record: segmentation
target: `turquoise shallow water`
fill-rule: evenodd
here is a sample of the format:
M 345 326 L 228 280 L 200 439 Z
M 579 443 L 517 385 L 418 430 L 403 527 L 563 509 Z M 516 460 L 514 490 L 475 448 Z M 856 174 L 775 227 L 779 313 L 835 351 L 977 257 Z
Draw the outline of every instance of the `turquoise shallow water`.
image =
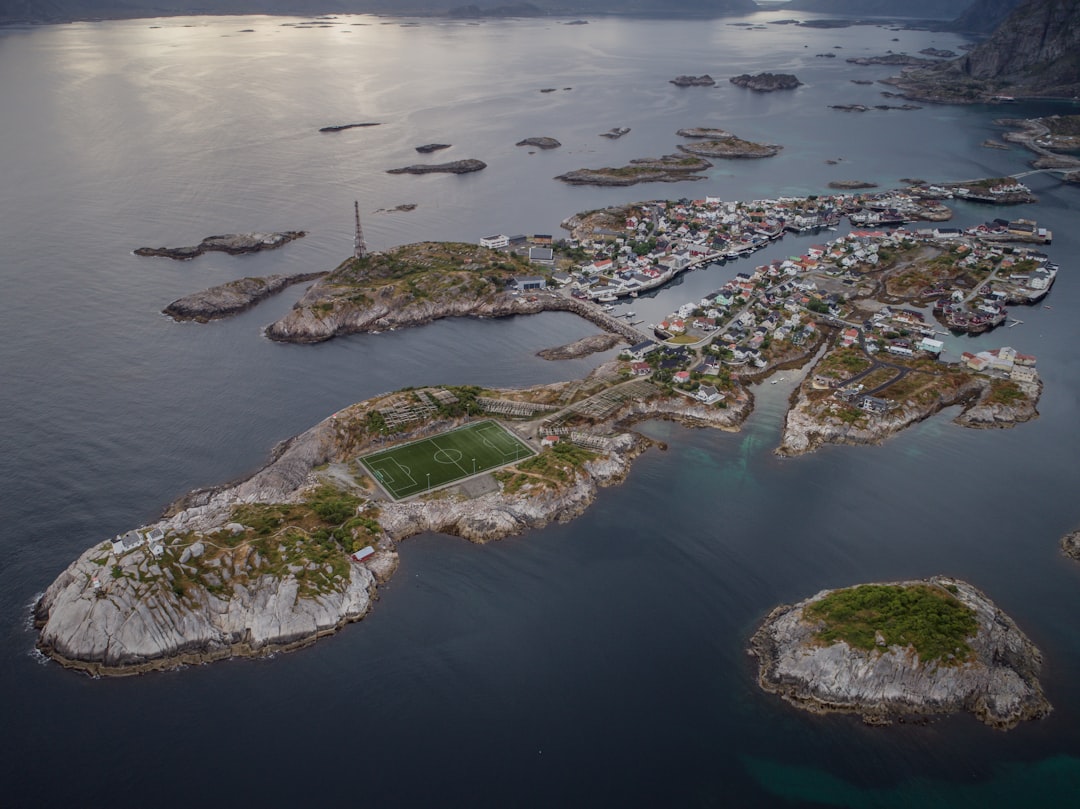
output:
M 397 805 L 999 806 L 1067 804 L 1077 789 L 1080 644 L 1074 629 L 1080 566 L 1059 556 L 1057 538 L 1080 523 L 1076 500 L 1080 366 L 1075 354 L 1079 192 L 1040 175 L 1029 179 L 1041 203 L 1014 210 L 1056 230 L 1051 255 L 1064 267 L 1047 309 L 1019 310 L 1025 325 L 949 345 L 951 350 L 1007 344 L 1037 356 L 1046 387 L 1037 421 L 1008 432 L 963 431 L 942 414 L 879 448 L 829 448 L 800 460 L 773 457 L 791 381 L 756 388 L 757 410 L 739 434 L 695 431 L 660 422 L 642 428 L 670 447 L 641 457 L 624 486 L 606 490 L 579 520 L 483 547 L 436 535 L 404 543 L 401 569 L 367 620 L 312 648 L 270 660 L 239 661 L 127 680 L 87 680 L 34 657 L 26 607 L 85 546 L 150 519 L 181 492 L 251 473 L 275 444 L 346 404 L 401 386 L 457 382 L 516 386 L 579 376 L 603 357 L 549 364 L 534 353 L 594 331 L 571 315 L 439 323 L 420 329 L 293 347 L 266 342 L 259 329 L 292 306 L 296 289 L 232 320 L 203 326 L 174 324 L 158 313 L 171 299 L 235 277 L 330 268 L 351 250 L 352 200 L 359 199 L 368 241 L 376 249 L 425 238 L 474 240 L 491 232 L 554 232 L 575 211 L 656 196 L 757 196 L 823 192 L 829 179 L 962 178 L 1023 171 L 1027 154 L 980 149 L 1001 109 L 942 107 L 851 115 L 828 109 L 830 103 L 878 103 L 880 88 L 851 84 L 889 71 L 848 65 L 843 56 L 959 45 L 955 36 L 867 27 L 820 31 L 781 26 L 751 32 L 719 22 L 597 20 L 566 28 L 556 20 L 461 23 L 342 17 L 329 28 L 300 29 L 266 17 L 85 23 L 0 33 L 0 386 L 0 682 L 4 686 L 1 784 L 23 804 L 249 802 L 277 805 L 320 799 Z M 881 729 L 844 717 L 810 717 L 757 690 L 745 642 L 770 607 L 832 586 L 937 574 L 967 577 L 1010 613 L 1043 650 L 1051 717 L 1002 735 L 966 717 Z M 703 182 L 621 189 L 569 188 L 550 179 L 563 171 L 670 152 L 681 126 L 716 126 L 786 146 L 774 159 L 717 165 Z M 189 244 L 216 232 L 296 228 L 310 236 L 274 253 L 176 263 L 131 256 L 137 245 Z M 744 267 L 737 263 L 695 272 L 634 306 L 647 322 L 714 289 Z M 416 161 L 415 144 L 453 142 L 437 159 L 482 158 L 490 168 L 472 176 L 397 177 L 384 170 Z M 722 79 L 757 70 L 794 71 L 806 84 L 794 93 L 754 96 Z M 563 148 L 534 154 L 512 144 L 534 134 L 558 137 Z M 752 263 L 798 252 L 817 237 L 786 238 Z M 676 89 L 668 78 L 710 72 L 719 87 Z M 980 222 L 1000 211 L 957 205 L 957 224 Z M 382 126 L 324 135 L 319 126 L 377 120 Z M 596 137 L 616 125 L 632 127 L 618 142 Z M 416 201 L 412 214 L 374 211 Z M 1025 104 L 1010 116 L 1061 108 Z

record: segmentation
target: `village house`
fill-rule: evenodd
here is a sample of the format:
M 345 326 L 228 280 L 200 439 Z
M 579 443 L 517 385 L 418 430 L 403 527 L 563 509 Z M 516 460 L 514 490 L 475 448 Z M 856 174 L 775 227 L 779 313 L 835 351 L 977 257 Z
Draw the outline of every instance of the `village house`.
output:
M 707 385 L 701 385 L 696 393 L 696 397 L 702 402 L 706 404 L 712 404 L 719 401 L 723 398 L 723 394 L 720 393 L 715 386 Z
M 504 234 L 482 237 L 479 242 L 480 246 L 495 249 L 501 249 L 509 246 L 509 238 Z

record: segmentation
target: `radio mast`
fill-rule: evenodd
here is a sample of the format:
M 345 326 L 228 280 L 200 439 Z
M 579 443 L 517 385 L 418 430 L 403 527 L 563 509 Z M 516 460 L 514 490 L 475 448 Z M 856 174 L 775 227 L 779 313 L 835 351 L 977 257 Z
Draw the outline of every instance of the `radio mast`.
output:
M 354 250 L 354 258 L 359 259 L 364 257 L 367 253 L 367 249 L 362 230 L 359 212 L 358 201 L 354 201 L 355 223 Z

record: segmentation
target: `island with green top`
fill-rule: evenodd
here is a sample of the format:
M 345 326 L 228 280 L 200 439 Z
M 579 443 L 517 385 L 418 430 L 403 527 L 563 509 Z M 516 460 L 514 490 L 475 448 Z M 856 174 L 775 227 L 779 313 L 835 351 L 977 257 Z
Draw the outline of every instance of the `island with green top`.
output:
M 1006 614 L 970 583 L 937 575 L 926 580 L 862 585 L 836 590 L 826 590 L 796 604 L 775 607 L 752 638 L 749 651 L 759 662 L 759 686 L 800 708 L 818 713 L 837 712 L 858 714 L 869 724 L 887 724 L 898 719 L 921 718 L 966 711 L 995 728 L 1010 729 L 1025 720 L 1044 717 L 1051 710 L 1038 679 L 1042 660 L 1041 653 Z

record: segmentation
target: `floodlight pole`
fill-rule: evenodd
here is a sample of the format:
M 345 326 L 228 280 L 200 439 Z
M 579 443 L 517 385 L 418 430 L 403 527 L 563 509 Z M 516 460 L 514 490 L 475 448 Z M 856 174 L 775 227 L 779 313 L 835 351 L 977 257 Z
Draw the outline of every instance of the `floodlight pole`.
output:
M 427 488 L 429 491 L 431 487 L 430 480 L 430 472 L 428 472 L 427 475 Z
M 472 459 L 473 467 L 473 473 L 475 476 L 476 470 L 476 459 L 474 458 Z

